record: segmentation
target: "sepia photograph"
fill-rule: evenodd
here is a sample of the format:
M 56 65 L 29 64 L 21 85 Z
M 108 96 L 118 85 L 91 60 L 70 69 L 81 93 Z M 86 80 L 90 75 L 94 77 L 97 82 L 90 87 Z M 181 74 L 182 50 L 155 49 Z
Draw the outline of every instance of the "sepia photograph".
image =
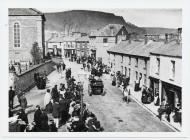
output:
M 182 132 L 183 123 L 182 92 L 182 9 L 177 8 L 153 9 L 149 8 L 137 9 L 121 8 L 83 9 L 47 8 L 8 8 L 8 49 L 9 58 L 8 63 L 9 69 L 8 110 L 8 120 L 7 124 L 10 132 L 20 132 L 24 133 L 31 132 Z

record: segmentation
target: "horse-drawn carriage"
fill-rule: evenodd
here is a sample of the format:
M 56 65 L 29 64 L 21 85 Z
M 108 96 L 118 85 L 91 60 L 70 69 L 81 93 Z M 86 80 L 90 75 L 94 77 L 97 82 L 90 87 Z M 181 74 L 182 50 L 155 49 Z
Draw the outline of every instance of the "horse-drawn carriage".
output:
M 90 96 L 94 94 L 95 95 L 101 95 L 103 93 L 104 89 L 104 85 L 102 79 L 98 78 L 98 79 L 92 76 L 90 76 L 89 79 L 88 92 Z

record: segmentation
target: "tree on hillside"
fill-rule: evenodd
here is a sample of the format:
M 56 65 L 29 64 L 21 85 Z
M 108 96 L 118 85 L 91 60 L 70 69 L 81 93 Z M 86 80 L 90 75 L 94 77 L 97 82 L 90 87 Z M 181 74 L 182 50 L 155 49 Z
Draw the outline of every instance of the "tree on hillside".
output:
M 42 58 L 42 55 L 39 47 L 37 42 L 34 42 L 32 46 L 31 53 L 31 54 L 33 58 L 33 63 L 35 64 L 39 64 Z

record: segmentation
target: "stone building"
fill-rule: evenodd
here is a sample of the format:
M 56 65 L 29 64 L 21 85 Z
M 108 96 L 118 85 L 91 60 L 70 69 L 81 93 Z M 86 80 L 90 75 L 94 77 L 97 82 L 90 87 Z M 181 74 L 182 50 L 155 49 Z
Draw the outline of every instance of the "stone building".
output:
M 47 44 L 48 51 L 51 55 L 58 56 L 64 56 L 64 44 L 63 37 L 55 36 L 52 37 L 46 41 L 46 46 Z
M 37 10 L 32 8 L 9 8 L 9 34 L 9 61 L 10 63 L 19 62 L 33 62 L 33 58 L 31 54 L 31 50 L 35 42 L 37 43 L 42 56 L 46 55 L 45 54 L 44 47 L 44 25 L 45 19 L 44 14 Z
M 149 52 L 159 47 L 165 43 L 162 41 L 150 39 L 153 37 L 149 35 L 148 37 L 146 34 L 145 39 L 146 40 L 134 40 L 130 39 L 127 41 L 123 41 L 111 48 L 107 51 L 109 55 L 109 65 L 111 68 L 113 72 L 115 72 L 119 71 L 130 78 L 130 84 L 133 85 L 136 83 L 134 82 L 139 83 L 140 80 L 140 87 L 142 87 L 144 85 L 148 87 L 149 86 L 149 82 L 150 60 Z
M 78 57 L 83 57 L 83 56 L 87 57 L 89 54 L 89 37 L 87 36 L 82 36 L 84 37 L 79 37 L 81 38 L 76 39 L 76 53 Z
M 179 30 L 177 37 L 177 39 L 169 40 L 173 37 L 167 38 L 171 35 L 167 34 L 166 35 L 166 39 L 167 37 L 165 44 L 150 53 L 150 87 L 155 90 L 153 91 L 158 91 L 160 96 L 160 102 L 162 102 L 164 98 L 165 99 L 167 103 L 171 105 L 172 107 L 177 108 L 181 107 L 181 102 L 182 82 L 182 45 L 180 39 L 181 41 L 181 29 L 177 29 Z
M 76 55 L 76 39 L 79 37 L 71 36 L 66 36 L 68 37 L 64 37 L 63 40 L 64 51 L 64 55 L 66 58 L 70 58 L 75 55 Z
M 124 26 L 119 24 L 109 24 L 95 31 L 92 31 L 89 37 L 90 39 L 90 50 L 91 50 L 93 55 L 97 57 L 95 58 L 97 59 L 101 58 L 103 62 L 103 63 L 108 64 L 108 57 L 107 50 L 123 40 L 127 40 L 128 36 L 128 32 Z

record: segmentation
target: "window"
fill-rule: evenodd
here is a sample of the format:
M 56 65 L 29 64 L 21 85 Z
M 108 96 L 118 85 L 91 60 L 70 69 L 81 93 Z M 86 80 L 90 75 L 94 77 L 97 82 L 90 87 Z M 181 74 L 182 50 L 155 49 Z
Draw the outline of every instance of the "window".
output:
M 121 63 L 123 63 L 123 56 L 121 56 L 122 58 Z
M 121 72 L 123 75 L 123 66 L 121 66 Z
M 138 80 L 138 72 L 136 70 L 136 80 Z
M 144 75 L 144 85 L 146 85 L 147 81 L 147 77 L 145 73 Z
M 131 71 L 129 67 L 129 75 L 127 76 L 131 77 L 130 76 Z
M 135 67 L 138 67 L 138 58 L 136 58 L 135 61 Z
M 171 70 L 172 72 L 171 77 L 172 81 L 175 77 L 175 61 L 171 61 Z
M 127 68 L 125 66 L 125 76 L 127 76 Z
M 14 47 L 20 47 L 20 27 L 19 23 L 15 22 L 17 23 L 14 23 Z
M 129 65 L 131 65 L 131 57 L 129 57 Z
M 160 58 L 157 58 L 157 70 L 156 74 L 158 74 L 159 76 L 160 68 Z
M 147 60 L 144 60 L 144 68 L 146 71 L 147 67 Z
M 107 38 L 103 38 L 103 43 L 107 43 L 108 41 L 108 39 Z

